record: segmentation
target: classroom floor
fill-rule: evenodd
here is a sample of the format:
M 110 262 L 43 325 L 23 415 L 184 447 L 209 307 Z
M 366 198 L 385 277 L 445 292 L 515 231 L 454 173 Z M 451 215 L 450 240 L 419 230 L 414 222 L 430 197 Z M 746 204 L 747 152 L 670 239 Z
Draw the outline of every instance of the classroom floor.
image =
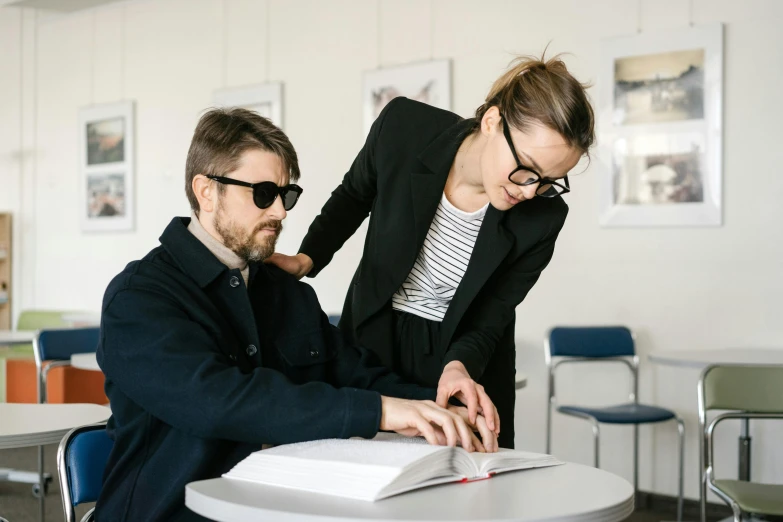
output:
M 10 522 L 38 522 L 38 500 L 32 496 L 31 485 L 0 482 L 0 517 L 4 517 Z M 45 446 L 45 471 L 51 473 L 54 478 L 46 498 L 45 506 L 46 522 L 63 522 L 64 518 L 61 503 L 59 485 L 56 478 L 56 460 L 57 444 Z M 0 468 L 9 468 L 29 470 L 37 470 L 37 448 L 28 448 L 8 450 L 0 450 Z M 637 511 L 625 522 L 657 522 L 676 519 L 673 513 L 665 513 L 650 511 Z M 78 521 L 93 505 L 86 505 L 77 507 L 76 515 Z

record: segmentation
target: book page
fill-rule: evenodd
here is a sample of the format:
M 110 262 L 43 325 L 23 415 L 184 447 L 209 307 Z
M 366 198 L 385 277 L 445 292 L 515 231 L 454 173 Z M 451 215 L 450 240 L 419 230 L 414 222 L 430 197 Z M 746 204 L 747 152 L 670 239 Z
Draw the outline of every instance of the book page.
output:
M 326 439 L 278 446 L 259 453 L 263 458 L 278 456 L 302 459 L 312 461 L 322 461 L 390 467 L 401 469 L 427 456 L 440 451 L 449 450 L 447 448 L 425 444 L 408 444 L 403 442 L 389 441 L 379 445 L 375 440 L 356 439 Z

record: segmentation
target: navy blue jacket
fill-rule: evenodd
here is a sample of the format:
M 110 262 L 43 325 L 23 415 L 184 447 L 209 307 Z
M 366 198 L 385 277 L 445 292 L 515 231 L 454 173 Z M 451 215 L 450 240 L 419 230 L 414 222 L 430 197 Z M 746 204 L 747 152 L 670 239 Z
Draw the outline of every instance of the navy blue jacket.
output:
M 175 218 L 160 237 L 161 245 L 139 261 L 131 262 L 108 286 L 102 307 L 101 336 L 96 357 L 106 377 L 105 389 L 113 411 L 106 430 L 114 441 L 96 511 L 97 522 L 204 520 L 184 507 L 185 485 L 192 481 L 218 477 L 264 443 L 281 444 L 324 438 L 373 437 L 380 427 L 381 395 L 434 400 L 435 391 L 406 383 L 380 365 L 372 352 L 346 344 L 340 331 L 329 324 L 311 287 L 276 268 L 251 262 L 248 289 L 237 269 L 230 270 L 187 230 L 189 218 Z

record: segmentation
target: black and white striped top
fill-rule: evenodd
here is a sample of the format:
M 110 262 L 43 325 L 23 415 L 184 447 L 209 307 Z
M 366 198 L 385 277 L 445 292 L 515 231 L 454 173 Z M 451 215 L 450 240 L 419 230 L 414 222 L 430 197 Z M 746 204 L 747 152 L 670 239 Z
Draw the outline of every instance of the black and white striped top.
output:
M 473 213 L 469 213 L 459 210 L 450 203 L 444 194 L 442 198 L 413 268 L 402 286 L 394 295 L 392 299 L 393 309 L 413 314 L 426 319 L 439 322 L 443 320 L 450 303 L 466 271 L 488 205 Z

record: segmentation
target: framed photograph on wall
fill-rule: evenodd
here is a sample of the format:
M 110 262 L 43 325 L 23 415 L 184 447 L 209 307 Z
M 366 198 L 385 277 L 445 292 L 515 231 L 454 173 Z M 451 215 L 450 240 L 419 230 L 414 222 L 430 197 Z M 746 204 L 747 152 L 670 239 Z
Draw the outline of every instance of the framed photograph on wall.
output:
M 372 124 L 386 105 L 394 98 L 402 96 L 447 110 L 451 110 L 451 61 L 447 59 L 436 60 L 374 70 L 364 72 L 364 78 L 363 95 L 364 99 L 364 126 L 365 134 L 369 133 Z
M 134 229 L 134 135 L 134 101 L 125 101 L 116 103 L 86 107 L 79 110 L 80 190 L 81 197 L 80 208 L 81 228 L 85 231 L 125 231 Z
M 603 42 L 600 81 L 599 142 L 601 155 L 607 168 L 601 183 L 601 225 L 610 227 L 713 226 L 722 225 L 722 145 L 723 29 L 721 23 L 659 33 L 644 33 Z
M 283 87 L 281 82 L 267 83 L 219 90 L 214 93 L 214 103 L 220 107 L 241 107 L 255 112 L 269 119 L 278 127 L 283 129 L 282 91 Z

